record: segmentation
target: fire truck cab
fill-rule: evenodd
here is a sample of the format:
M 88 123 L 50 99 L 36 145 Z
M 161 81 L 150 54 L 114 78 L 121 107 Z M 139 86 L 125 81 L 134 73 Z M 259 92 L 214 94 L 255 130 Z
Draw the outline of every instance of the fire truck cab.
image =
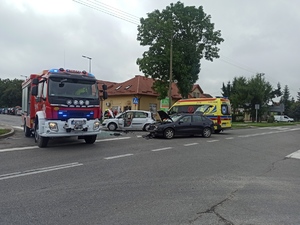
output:
M 94 75 L 85 71 L 72 70 L 60 68 L 56 69 L 45 70 L 40 74 L 31 74 L 29 78 L 22 83 L 22 106 L 23 110 L 22 123 L 24 127 L 24 132 L 26 137 L 34 136 L 35 141 L 39 147 L 46 147 L 50 138 L 76 136 L 80 139 L 84 139 L 87 144 L 91 144 L 95 142 L 97 136 L 100 132 L 101 123 L 100 122 L 101 114 L 99 92 L 97 80 Z M 103 99 L 107 99 L 106 85 L 102 85 Z

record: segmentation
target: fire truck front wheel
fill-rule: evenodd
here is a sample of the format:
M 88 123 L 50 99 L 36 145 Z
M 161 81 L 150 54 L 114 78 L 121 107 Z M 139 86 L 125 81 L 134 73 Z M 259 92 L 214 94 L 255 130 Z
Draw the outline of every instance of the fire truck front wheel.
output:
M 87 145 L 88 144 L 92 144 L 96 141 L 97 135 L 92 135 L 88 136 L 85 136 L 84 139 Z
M 34 134 L 35 141 L 40 148 L 42 148 L 47 147 L 47 146 L 49 139 L 48 137 L 41 137 L 38 133 L 39 128 L 38 127 L 38 123 L 34 123 L 37 125 L 35 125 Z
M 24 130 L 23 128 L 25 136 L 26 137 L 30 137 L 32 133 L 30 128 L 28 128 L 25 121 L 24 122 L 24 127 L 23 125 Z

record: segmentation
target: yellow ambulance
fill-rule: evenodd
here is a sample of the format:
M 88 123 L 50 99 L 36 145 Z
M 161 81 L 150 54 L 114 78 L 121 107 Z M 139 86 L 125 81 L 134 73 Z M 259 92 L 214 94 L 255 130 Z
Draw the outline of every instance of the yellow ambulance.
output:
M 215 133 L 219 133 L 224 130 L 232 128 L 232 122 L 231 109 L 230 100 L 225 97 L 216 97 L 214 98 L 197 98 L 183 99 L 179 100 L 175 103 L 173 105 L 168 111 L 169 115 L 180 113 L 195 113 L 199 112 L 211 119 L 214 123 Z

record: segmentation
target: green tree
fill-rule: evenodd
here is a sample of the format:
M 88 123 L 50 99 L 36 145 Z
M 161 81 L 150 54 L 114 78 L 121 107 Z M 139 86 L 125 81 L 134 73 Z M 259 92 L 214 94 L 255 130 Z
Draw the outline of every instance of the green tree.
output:
M 222 91 L 221 93 L 223 97 L 229 97 L 230 99 L 231 93 L 231 89 L 232 87 L 230 82 L 229 80 L 226 86 L 225 86 L 224 82 L 223 82 L 221 90 Z
M 291 103 L 290 97 L 290 93 L 289 89 L 287 85 L 285 85 L 283 92 L 283 94 L 280 100 L 280 103 L 283 103 L 285 108 L 285 113 L 288 114 L 289 114 L 288 112 L 290 111 L 292 102 Z
M 154 87 L 159 94 L 160 99 L 165 98 L 168 92 L 170 77 L 170 62 L 172 58 L 172 80 L 178 80 L 177 85 L 181 95 L 186 98 L 191 90 L 193 84 L 199 79 L 200 65 L 200 60 L 203 58 L 210 61 L 219 57 L 218 53 L 220 49 L 216 46 L 224 41 L 219 30 L 215 31 L 213 22 L 211 24 L 211 16 L 204 13 L 202 5 L 198 9 L 194 6 L 185 6 L 180 1 L 175 4 L 172 3 L 162 11 L 156 10 L 148 14 L 148 18 L 140 18 L 141 25 L 138 26 L 138 32 L 137 39 L 142 46 L 150 46 L 148 51 L 145 51 L 142 58 L 137 58 L 137 64 L 146 77 L 150 76 L 155 80 Z
M 22 102 L 22 90 L 21 85 L 23 81 L 23 80 L 14 79 L 14 80 L 7 79 L 3 80 L 0 79 L 0 93 L 1 91 L 0 100 L 0 105 L 4 107 L 10 107 L 21 106 Z
M 252 120 L 254 121 L 256 117 L 256 111 L 255 106 L 256 104 L 260 105 L 260 110 L 258 110 L 258 119 L 266 112 L 268 107 L 268 103 L 274 98 L 281 96 L 281 91 L 279 82 L 277 85 L 277 89 L 273 89 L 270 83 L 266 81 L 263 74 L 257 74 L 249 79 L 247 79 L 244 77 L 235 77 L 231 85 L 227 85 L 225 88 L 224 82 L 221 90 L 225 93 L 229 93 L 229 98 L 231 102 L 233 114 L 237 113 L 237 109 L 242 108 L 247 112 L 251 114 Z M 230 82 L 227 83 L 230 84 Z

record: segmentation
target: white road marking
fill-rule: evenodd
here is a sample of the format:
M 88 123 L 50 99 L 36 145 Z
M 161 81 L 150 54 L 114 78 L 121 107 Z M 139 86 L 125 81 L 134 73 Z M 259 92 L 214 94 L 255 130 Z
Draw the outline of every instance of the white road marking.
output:
M 184 144 L 184 146 L 190 146 L 200 144 L 198 143 L 191 143 L 187 144 Z
M 172 147 L 166 147 L 164 148 L 154 149 L 150 151 L 157 152 L 155 151 L 160 151 L 172 149 Z
M 19 151 L 31 149 L 36 149 L 40 147 L 36 146 L 28 146 L 26 147 L 22 147 L 12 148 L 2 149 L 1 148 L 0 153 L 3 152 L 15 151 Z M 113 141 L 119 140 L 128 139 L 132 138 L 130 137 L 122 137 L 120 138 L 113 138 L 98 140 L 95 141 L 97 142 Z M 68 145 L 70 144 L 66 144 L 64 145 Z
M 18 129 L 23 130 L 23 127 L 19 126 L 11 126 L 14 128 Z
M 109 157 L 103 158 L 108 160 L 111 159 L 121 158 L 124 157 L 131 156 L 134 154 L 123 154 L 125 155 L 120 155 Z
M 297 151 L 291 154 L 286 156 L 286 158 L 291 158 L 300 159 L 300 150 Z
M 228 140 L 234 139 L 234 137 L 227 137 L 229 138 L 225 138 Z
M 79 166 L 80 166 L 84 165 L 81 163 L 75 162 L 73 163 L 65 164 L 48 167 L 41 168 L 29 170 L 21 172 L 17 172 L 6 174 L 0 175 L 0 180 L 10 179 L 13 178 L 30 175 L 47 172 L 63 169 Z
M 4 149 L 0 150 L 0 152 L 5 152 L 14 151 L 18 151 L 32 149 L 40 148 L 37 146 L 29 146 L 27 147 L 22 147 L 14 148 Z
M 129 139 L 132 137 L 122 137 L 118 138 L 112 138 L 104 139 L 96 140 L 96 142 L 100 142 L 111 141 L 120 140 Z
M 210 141 L 206 141 L 209 142 L 218 142 L 220 140 L 208 140 Z

